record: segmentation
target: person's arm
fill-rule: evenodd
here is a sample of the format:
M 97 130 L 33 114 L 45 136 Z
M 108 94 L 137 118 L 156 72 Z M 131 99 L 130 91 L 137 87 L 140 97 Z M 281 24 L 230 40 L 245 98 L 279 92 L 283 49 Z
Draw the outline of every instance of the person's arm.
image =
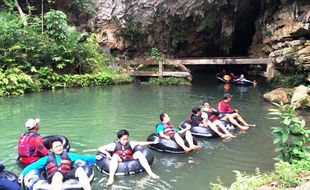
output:
M 113 152 L 115 148 L 116 144 L 115 146 L 115 143 L 111 143 L 107 145 L 104 145 L 98 148 L 99 151 L 104 154 L 105 154 L 110 160 L 111 156 L 109 152 Z
M 145 142 L 147 141 L 141 142 L 131 142 L 131 146 L 134 147 L 137 145 L 144 146 L 153 144 L 157 144 L 160 142 L 157 140 L 153 141 Z M 137 144 L 134 144 L 135 143 Z
M 213 108 L 212 109 L 212 114 L 216 115 L 216 116 L 220 115 L 220 112 L 217 110 Z
M 229 105 L 229 104 L 223 101 L 221 101 L 218 106 L 218 111 L 221 113 L 233 113 L 237 111 L 235 110 L 233 110 Z
M 178 133 L 182 133 L 190 129 L 191 127 L 192 126 L 187 126 L 187 127 L 178 131 Z
M 252 83 L 254 85 L 256 85 L 257 84 L 255 80 L 254 81 L 250 81 L 250 80 L 245 79 L 242 81 Z
M 36 138 L 35 139 L 35 145 L 36 143 L 38 147 L 38 151 L 43 155 L 47 155 L 49 151 L 44 145 L 43 143 L 43 139 L 41 135 L 40 137 Z
M 73 162 L 77 160 L 82 160 L 88 163 L 95 163 L 96 161 L 96 156 L 92 155 L 82 155 L 70 152 L 68 154 L 69 157 Z
M 168 140 L 172 139 L 170 137 L 170 136 L 165 135 L 163 132 L 163 131 L 159 133 L 159 136 Z
M 224 113 L 225 111 L 224 110 L 223 101 L 220 101 L 218 104 L 218 110 L 220 113 Z
M 227 109 L 227 113 L 234 113 L 238 111 L 236 110 L 231 108 L 229 104 L 227 102 L 226 107 L 227 105 L 226 111 Z
M 33 163 L 29 165 L 25 168 L 23 170 L 21 173 L 21 174 L 23 177 L 32 170 L 37 169 L 43 169 L 45 167 L 48 157 L 49 156 L 44 156 L 46 157 L 43 157 Z
M 199 119 L 199 116 L 193 116 L 192 119 L 192 125 L 193 127 L 198 126 L 204 127 L 203 126 L 205 125 L 201 122 L 203 121 Z M 187 130 L 186 127 L 185 129 Z
M 170 137 L 170 136 L 165 135 L 164 132 L 164 125 L 162 124 L 158 124 L 156 128 L 156 132 L 159 136 L 168 140 L 172 139 Z

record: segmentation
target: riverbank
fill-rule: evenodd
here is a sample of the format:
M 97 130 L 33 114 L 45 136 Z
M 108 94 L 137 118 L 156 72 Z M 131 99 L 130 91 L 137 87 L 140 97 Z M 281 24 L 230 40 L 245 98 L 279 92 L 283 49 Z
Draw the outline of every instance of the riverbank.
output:
M 299 161 L 291 164 L 287 162 L 280 162 L 275 165 L 275 170 L 271 172 L 261 173 L 259 169 L 256 169 L 256 174 L 251 174 L 243 173 L 239 171 L 234 171 L 236 174 L 236 182 L 232 183 L 230 187 L 225 187 L 219 180 L 219 183 L 211 183 L 211 190 L 232 190 L 249 189 L 264 190 L 287 189 L 304 190 L 308 189 L 309 185 L 310 167 L 310 160 L 305 160 L 303 161 Z
M 278 155 L 274 159 L 276 162 L 274 171 L 261 174 L 258 168 L 254 175 L 244 174 L 238 171 L 235 171 L 236 175 L 236 180 L 229 188 L 221 186 L 223 184 L 211 184 L 213 190 L 218 189 L 227 189 L 231 190 L 238 189 L 256 189 L 260 190 L 279 189 L 293 188 L 298 189 L 306 189 L 310 184 L 304 184 L 308 181 L 310 173 L 310 155 L 309 153 L 310 131 L 306 126 L 305 120 L 300 119 L 300 116 L 296 114 L 296 108 L 294 105 L 286 104 L 279 104 L 273 103 L 278 107 L 276 108 L 269 109 L 269 114 L 273 117 L 269 119 L 275 119 L 280 121 L 280 126 L 271 128 L 274 139 L 273 144 L 276 144 L 275 151 Z
M 0 72 L 0 96 L 21 95 L 25 93 L 34 92 L 45 90 L 54 90 L 64 88 L 78 87 L 97 86 L 109 85 L 118 84 L 123 84 L 132 82 L 132 78 L 128 75 L 124 73 L 120 73 L 111 69 L 108 69 L 95 74 L 80 74 L 82 75 L 74 74 L 58 74 L 47 69 L 45 74 L 35 73 L 32 75 L 27 74 L 20 70 L 16 68 Z

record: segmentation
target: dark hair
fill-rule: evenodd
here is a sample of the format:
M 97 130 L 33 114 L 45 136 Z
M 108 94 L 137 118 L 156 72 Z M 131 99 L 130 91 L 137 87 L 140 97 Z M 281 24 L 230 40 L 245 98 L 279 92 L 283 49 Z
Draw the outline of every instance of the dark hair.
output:
M 195 114 L 197 114 L 200 110 L 201 112 L 201 108 L 199 107 L 192 107 L 192 113 Z
M 161 112 L 159 119 L 160 117 L 160 121 L 163 121 L 163 118 L 166 116 L 164 115 L 168 113 L 163 112 L 162 114 Z
M 210 106 L 211 104 L 209 100 L 204 100 L 203 102 L 203 106 L 205 103 L 208 103 Z
M 232 95 L 227 93 L 228 94 L 224 94 L 223 99 L 225 100 L 232 97 Z
M 62 139 L 61 138 L 56 136 L 57 137 L 52 137 L 49 141 L 48 146 L 49 144 L 49 148 L 52 148 L 53 143 L 57 141 L 61 142 L 62 144 Z
M 127 130 L 123 129 L 121 131 L 120 129 L 117 133 L 117 138 L 120 139 L 121 137 L 125 135 L 129 136 L 129 132 Z

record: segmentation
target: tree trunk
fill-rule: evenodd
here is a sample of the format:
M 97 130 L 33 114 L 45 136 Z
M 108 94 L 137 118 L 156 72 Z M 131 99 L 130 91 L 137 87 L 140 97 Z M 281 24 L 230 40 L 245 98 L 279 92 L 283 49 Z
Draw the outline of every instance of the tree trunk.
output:
M 27 26 L 27 21 L 26 16 L 22 10 L 17 0 L 14 0 L 15 4 L 15 5 L 17 8 L 21 18 L 23 22 L 24 26 Z

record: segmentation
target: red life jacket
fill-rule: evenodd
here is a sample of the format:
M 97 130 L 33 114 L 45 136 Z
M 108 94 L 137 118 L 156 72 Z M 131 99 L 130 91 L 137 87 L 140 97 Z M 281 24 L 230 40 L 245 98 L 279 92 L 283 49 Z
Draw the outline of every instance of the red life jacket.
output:
M 167 136 L 169 136 L 175 133 L 175 130 L 173 125 L 169 124 L 161 123 L 164 127 L 164 129 L 163 133 Z
M 213 122 L 216 120 L 220 119 L 218 118 L 219 112 L 217 112 L 217 110 L 212 109 L 212 111 L 206 113 L 208 114 L 208 119 Z
M 41 135 L 34 131 L 29 131 L 19 136 L 18 145 L 18 154 L 22 163 L 28 164 L 33 162 L 37 160 L 41 157 L 45 155 L 44 153 L 46 152 L 47 154 L 47 150 L 44 146 L 43 143 Z M 36 143 L 39 141 L 41 141 L 42 143 L 38 144 Z
M 118 141 L 116 141 L 114 142 L 116 146 L 115 147 L 114 151 L 113 151 L 114 153 L 119 155 L 121 159 L 122 157 L 123 161 L 124 159 L 128 159 L 132 158 L 133 152 L 132 147 L 130 145 L 129 140 L 128 143 L 124 146 Z
M 45 167 L 47 174 L 48 179 L 52 179 L 50 178 L 58 171 L 64 174 L 71 170 L 72 168 L 72 162 L 68 156 L 67 152 L 68 151 L 64 150 L 61 156 L 60 165 L 61 166 L 58 166 L 54 153 L 50 152 L 48 154 L 48 159 L 46 164 Z

